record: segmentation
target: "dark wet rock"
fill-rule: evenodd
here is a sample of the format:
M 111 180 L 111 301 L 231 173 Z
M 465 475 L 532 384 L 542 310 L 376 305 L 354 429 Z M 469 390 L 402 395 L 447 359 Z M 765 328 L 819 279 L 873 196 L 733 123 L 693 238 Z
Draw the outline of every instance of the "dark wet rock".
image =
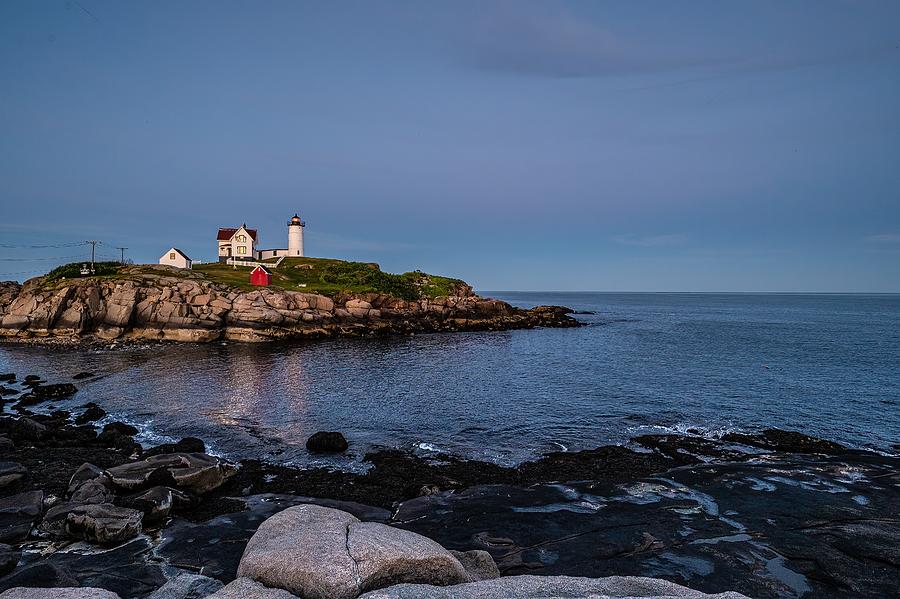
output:
M 114 501 L 115 495 L 108 485 L 103 483 L 103 479 L 98 478 L 86 481 L 77 487 L 70 497 L 70 502 L 81 504 L 106 504 Z
M 188 573 L 182 573 L 177 576 L 149 595 L 146 599 L 202 599 L 224 587 L 221 581 L 201 575 Z
M 23 380 L 27 383 L 30 382 L 40 381 L 41 377 L 38 375 L 26 375 Z
M 4 599 L 121 599 L 119 595 L 105 589 L 89 587 L 75 587 L 44 589 L 36 588 L 19 587 L 10 590 L 0 595 Z
M 450 552 L 463 566 L 471 581 L 488 580 L 500 577 L 499 569 L 490 554 L 486 551 L 481 550 L 459 551 L 451 550 Z
M 117 422 L 108 423 L 103 427 L 102 434 L 113 434 L 127 436 L 134 436 L 139 432 L 137 428 L 129 424 L 117 421 Z
M 8 382 L 13 383 L 16 381 L 16 377 L 15 373 L 2 373 L 4 374 L 0 374 L 0 382 Z
M 79 587 L 79 582 L 67 568 L 47 561 L 42 561 L 19 569 L 0 581 L 0 589 L 9 589 L 17 587 L 40 588 L 49 588 L 55 591 L 57 587 Z
M 0 462 L 0 488 L 8 487 L 22 480 L 28 472 L 26 468 L 21 464 L 14 462 Z
M 73 508 L 68 513 L 66 520 L 66 531 L 70 536 L 103 545 L 113 544 L 136 537 L 142 530 L 141 524 L 143 514 L 139 511 L 127 508 L 118 507 L 111 504 L 98 504 L 96 505 L 84 505 Z
M 120 505 L 141 511 L 144 515 L 144 525 L 156 525 L 165 521 L 176 506 L 185 506 L 190 505 L 191 501 L 187 495 L 169 487 L 157 486 L 140 493 L 120 499 Z
M 0 385 L 0 397 L 4 397 L 18 394 L 19 392 L 18 390 L 10 388 Z
M 618 446 L 606 446 L 595 449 L 576 452 L 557 452 L 551 453 L 536 461 L 523 463 L 519 468 L 519 482 L 527 484 L 537 482 L 558 481 L 626 479 L 662 471 L 674 465 L 671 461 L 655 454 L 639 453 L 627 448 Z
M 3 419 L 2 424 L 6 433 L 15 440 L 25 440 L 32 441 L 41 439 L 47 431 L 47 427 L 28 417 L 22 417 L 17 419 Z
M 0 452 L 7 452 L 15 450 L 15 445 L 13 441 L 9 437 L 5 435 L 0 435 Z
M 77 388 L 74 384 L 68 383 L 62 383 L 58 384 L 44 385 L 34 387 L 31 393 L 41 400 L 52 400 L 66 398 L 72 396 L 77 392 Z
M 107 473 L 116 486 L 125 490 L 135 490 L 158 485 L 175 487 L 199 494 L 205 493 L 219 486 L 235 473 L 235 467 L 224 460 L 202 453 L 179 453 L 151 456 L 145 459 L 108 469 Z
M 90 463 L 83 463 L 72 475 L 68 484 L 68 491 L 70 494 L 75 492 L 80 486 L 89 481 L 103 477 L 104 477 L 104 471 L 98 467 Z
M 758 434 L 730 433 L 723 435 L 722 440 L 727 442 L 738 443 L 750 446 L 790 453 L 817 453 L 835 455 L 847 453 L 848 449 L 844 446 L 833 442 L 816 438 L 794 431 L 786 431 L 778 429 L 767 429 Z
M 326 431 L 320 431 L 315 433 L 307 439 L 306 444 L 307 450 L 314 453 L 340 453 L 346 451 L 348 444 L 345 438 L 340 432 Z
M 153 560 L 151 540 L 142 536 L 117 546 L 89 552 L 76 551 L 70 552 L 56 552 L 41 559 L 31 566 L 42 567 L 35 574 L 50 573 L 54 570 L 65 573 L 65 580 L 62 581 L 57 577 L 44 586 L 78 586 L 108 589 L 126 599 L 132 597 L 144 597 L 166 583 L 167 579 L 161 566 Z M 0 580 L 0 590 L 16 586 L 42 586 L 39 576 L 29 576 L 27 580 L 13 580 L 26 567 L 24 563 L 12 576 Z
M 45 400 L 41 398 L 33 393 L 26 393 L 18 398 L 18 400 L 14 407 L 17 409 L 25 408 L 36 405 L 43 402 Z
M 21 557 L 21 552 L 7 544 L 0 544 L 0 576 L 5 576 L 14 570 L 18 563 Z
M 34 523 L 40 519 L 42 513 L 44 495 L 42 491 L 29 491 L 6 497 L 0 499 L 0 543 L 17 543 L 27 538 Z
M 697 436 L 667 435 L 646 435 L 635 437 L 632 441 L 645 447 L 654 449 L 677 464 L 684 465 L 695 463 L 699 460 L 717 459 L 732 461 L 740 461 L 748 459 L 752 456 L 746 452 L 737 451 L 729 448 L 722 443 L 717 441 Z
M 84 412 L 75 418 L 74 423 L 81 425 L 99 420 L 107 414 L 105 410 L 96 405 L 90 405 Z
M 205 453 L 206 449 L 205 444 L 202 440 L 194 437 L 185 437 L 175 443 L 163 444 L 146 450 L 143 455 L 146 457 L 157 455 L 176 453 Z
M 93 373 L 89 372 L 80 372 L 71 377 L 75 380 L 80 380 L 94 377 L 95 375 Z

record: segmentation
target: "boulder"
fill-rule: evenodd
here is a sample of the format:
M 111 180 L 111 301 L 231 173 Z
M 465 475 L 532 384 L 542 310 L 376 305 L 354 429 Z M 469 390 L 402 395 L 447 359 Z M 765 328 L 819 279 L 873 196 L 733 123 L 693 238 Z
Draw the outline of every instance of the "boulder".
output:
M 351 523 L 359 521 L 353 516 L 345 512 L 313 505 L 300 505 L 281 511 L 263 522 L 249 541 L 239 564 L 237 576 L 250 578 L 267 586 L 283 589 L 309 599 L 351 599 L 359 594 L 357 568 L 347 549 L 348 530 Z
M 486 551 L 480 550 L 460 551 L 450 550 L 450 553 L 459 560 L 468 575 L 470 581 L 490 580 L 500 576 L 499 570 L 492 556 Z
M 451 553 L 432 540 L 412 532 L 373 522 L 362 522 L 346 512 L 314 505 L 301 505 L 286 509 L 265 521 L 249 541 L 238 568 L 238 576 L 250 578 L 265 585 L 283 589 L 300 596 L 312 599 L 351 599 L 366 590 L 403 582 L 424 582 L 442 585 L 468 582 L 470 578 L 463 566 Z
M 294 595 L 281 589 L 275 589 L 267 587 L 248 578 L 238 578 L 211 595 L 205 599 L 299 599 Z
M 206 449 L 204 443 L 201 439 L 193 437 L 185 437 L 175 443 L 162 444 L 147 450 L 142 454 L 146 457 L 157 455 L 173 453 L 205 453 Z
M 146 599 L 202 599 L 222 588 L 223 584 L 218 580 L 197 574 L 187 573 L 182 573 L 169 581 L 164 585 L 149 595 Z
M 33 525 L 42 516 L 44 492 L 38 490 L 25 492 L 0 499 L 0 543 L 17 543 L 27 538 Z
M 603 599 L 607 598 L 712 599 L 747 599 L 744 595 L 734 592 L 707 594 L 662 579 L 616 576 L 601 578 L 587 578 L 563 576 L 541 576 L 524 575 L 499 578 L 446 587 L 417 584 L 402 584 L 364 594 L 359 599 L 481 599 L 508 599 L 512 597 L 520 599 L 566 598 Z
M 102 478 L 97 478 L 86 481 L 77 487 L 70 497 L 71 502 L 79 504 L 103 504 L 110 503 L 115 499 L 115 495 Z
M 315 453 L 340 453 L 344 451 L 348 448 L 348 444 L 343 435 L 339 432 L 320 431 L 313 434 L 306 442 L 306 447 L 308 451 Z
M 95 376 L 93 373 L 89 372 L 80 372 L 71 377 L 75 380 L 83 380 L 81 379 L 91 378 Z
M 153 525 L 162 523 L 167 519 L 175 505 L 179 503 L 186 504 L 190 501 L 189 497 L 178 491 L 164 486 L 156 486 L 146 491 L 123 499 L 120 504 L 130 508 L 140 510 L 144 515 L 144 523 Z
M 95 465 L 85 462 L 75 471 L 70 479 L 68 486 L 68 491 L 70 494 L 75 492 L 81 485 L 89 481 L 99 478 L 104 477 L 104 472 Z
M 32 389 L 32 394 L 41 400 L 51 400 L 69 397 L 77 392 L 76 386 L 70 383 L 57 384 L 37 386 Z
M 0 594 L 0 599 L 120 599 L 120 596 L 114 592 L 103 589 L 88 587 L 50 588 L 36 588 L 16 587 L 8 590 Z
M 115 485 L 123 489 L 135 491 L 145 487 L 161 485 L 175 487 L 199 494 L 204 493 L 216 488 L 237 472 L 233 465 L 216 457 L 201 453 L 176 453 L 151 456 L 143 460 L 114 467 L 107 470 L 107 474 Z
M 75 424 L 81 425 L 99 420 L 107 414 L 105 410 L 96 405 L 92 404 L 87 406 L 87 409 L 81 414 L 75 418 Z
M 409 531 L 374 522 L 358 522 L 350 524 L 347 545 L 350 554 L 357 565 L 361 591 L 402 583 L 426 583 L 440 586 L 469 582 L 470 578 L 462 564 L 446 549 L 431 539 Z
M 0 374 L 0 382 L 14 382 L 16 381 L 16 377 L 15 373 L 2 373 L 4 374 Z
M 0 544 L 0 576 L 5 576 L 15 569 L 21 556 L 21 552 L 6 544 Z
M 108 423 L 104 426 L 101 434 L 113 434 L 127 436 L 134 436 L 139 432 L 137 428 L 129 424 L 117 421 L 117 422 Z
M 118 507 L 111 504 L 98 504 L 77 506 L 69 511 L 66 518 L 66 531 L 70 536 L 103 545 L 109 545 L 133 538 L 141 532 L 142 513 L 136 510 Z
M 53 599 L 57 597 L 66 597 L 62 594 L 57 595 L 53 593 L 65 591 L 65 587 L 76 587 L 80 584 L 68 568 L 46 561 L 40 561 L 15 571 L 2 581 L 9 590 L 0 593 L 0 598 L 7 599 L 11 597 L 35 599 Z M 22 592 L 29 591 L 36 592 L 42 591 L 48 594 L 42 595 L 7 594 L 17 590 Z M 29 587 L 24 589 L 14 587 Z
M 30 418 L 22 417 L 11 423 L 9 431 L 13 438 L 17 438 L 31 441 L 38 440 L 44 437 L 47 431 L 47 427 L 40 423 Z
M 28 472 L 26 468 L 17 462 L 0 462 L 0 488 L 4 488 L 20 481 Z

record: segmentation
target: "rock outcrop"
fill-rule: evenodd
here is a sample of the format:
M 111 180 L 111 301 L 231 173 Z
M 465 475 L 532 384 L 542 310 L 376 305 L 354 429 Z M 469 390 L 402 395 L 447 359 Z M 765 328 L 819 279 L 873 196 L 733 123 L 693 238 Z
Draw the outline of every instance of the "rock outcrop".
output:
M 203 342 L 219 340 L 256 341 L 297 338 L 448 331 L 496 330 L 538 327 L 567 327 L 579 325 L 566 308 L 544 306 L 525 311 L 501 301 L 481 298 L 465 285 L 455 291 L 459 295 L 410 301 L 379 293 L 341 294 L 334 297 L 272 288 L 244 291 L 210 281 L 201 274 L 160 267 L 127 267 L 114 279 L 86 278 L 47 284 L 43 278 L 31 279 L 21 286 L 12 282 L 0 283 L 0 337 L 10 340 L 97 339 L 161 340 Z
M 473 580 L 464 567 L 454 555 L 432 540 L 412 532 L 374 522 L 362 522 L 350 514 L 339 510 L 313 505 L 300 505 L 282 511 L 265 521 L 249 541 L 238 569 L 238 576 L 249 578 L 270 587 L 279 588 L 309 599 L 351 599 L 368 590 L 405 582 L 441 585 L 457 584 Z
M 501 578 L 447 587 L 415 584 L 402 584 L 364 594 L 359 599 L 506 599 L 512 597 L 523 599 L 542 599 L 547 597 L 577 599 L 633 598 L 660 599 L 748 599 L 745 595 L 734 592 L 707 594 L 662 579 L 616 576 L 601 578 L 587 578 L 563 576 L 543 576 L 522 575 Z

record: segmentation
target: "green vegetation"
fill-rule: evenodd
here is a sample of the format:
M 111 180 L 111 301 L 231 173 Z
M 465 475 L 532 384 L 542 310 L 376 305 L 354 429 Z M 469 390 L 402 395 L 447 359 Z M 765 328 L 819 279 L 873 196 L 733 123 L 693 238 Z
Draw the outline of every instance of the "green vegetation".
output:
M 62 265 L 50 271 L 43 280 L 48 283 L 63 279 L 82 278 L 81 270 L 83 262 Z M 100 277 L 106 277 L 116 275 L 123 266 L 118 262 L 97 262 L 94 264 L 95 276 Z
M 396 274 L 383 272 L 376 263 L 350 262 L 333 259 L 313 258 L 286 258 L 275 268 L 275 259 L 265 261 L 272 273 L 271 287 L 333 296 L 339 293 L 381 293 L 408 300 L 453 295 L 464 282 L 458 279 L 431 275 L 418 271 Z M 201 276 L 217 283 L 246 290 L 255 288 L 249 282 L 251 267 L 235 267 L 220 263 L 196 264 L 192 271 L 174 271 L 168 275 L 194 278 Z M 114 262 L 95 263 L 95 274 L 91 278 L 111 278 L 132 280 L 146 284 L 150 283 L 149 275 L 160 276 L 158 267 L 151 265 L 135 265 L 126 267 Z M 49 289 L 58 287 L 70 279 L 89 278 L 80 274 L 82 263 L 71 263 L 56 268 L 45 276 L 42 284 Z
M 277 268 L 272 268 L 272 286 L 284 289 L 329 295 L 345 292 L 355 293 L 378 292 L 409 300 L 451 295 L 456 287 L 465 284 L 461 280 L 431 275 L 417 271 L 400 274 L 392 274 L 381 271 L 377 264 L 317 258 L 288 258 L 283 260 Z M 214 281 L 243 289 L 250 289 L 249 278 L 250 268 L 229 266 L 221 263 L 195 265 L 194 271 L 202 273 Z M 267 260 L 266 264 L 274 264 L 276 260 Z

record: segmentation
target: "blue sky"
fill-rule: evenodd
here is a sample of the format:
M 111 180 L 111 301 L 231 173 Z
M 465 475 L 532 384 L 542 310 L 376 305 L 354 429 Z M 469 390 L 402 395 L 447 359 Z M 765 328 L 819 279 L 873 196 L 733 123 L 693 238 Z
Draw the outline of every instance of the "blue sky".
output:
M 284 247 L 287 219 L 298 210 L 307 222 L 308 254 L 379 262 L 386 271 L 424 270 L 463 277 L 483 290 L 864 291 L 900 292 L 900 20 L 900 3 L 843 0 L 717 2 L 542 2 L 480 0 L 476 2 L 110 2 L 98 0 L 8 0 L 0 4 L 0 278 L 25 278 L 86 251 L 82 248 L 22 248 L 100 239 L 106 257 L 123 245 L 135 261 L 153 261 L 173 244 L 199 260 L 213 258 L 215 228 L 243 223 L 260 228 L 263 247 Z

